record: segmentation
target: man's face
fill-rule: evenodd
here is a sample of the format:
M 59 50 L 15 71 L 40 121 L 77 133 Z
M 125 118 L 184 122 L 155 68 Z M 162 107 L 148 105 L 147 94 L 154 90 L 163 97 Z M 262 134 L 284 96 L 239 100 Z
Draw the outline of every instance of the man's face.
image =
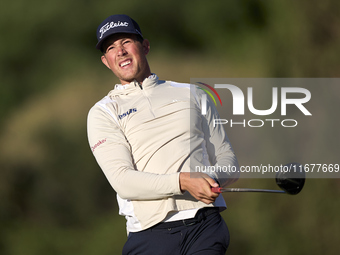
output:
M 117 34 L 108 38 L 103 44 L 104 54 L 101 59 L 104 64 L 116 75 L 122 84 L 127 84 L 135 79 L 140 83 L 151 74 L 149 66 L 146 57 L 148 53 L 150 48 L 148 40 L 145 39 L 142 43 L 138 41 L 135 35 L 129 34 Z

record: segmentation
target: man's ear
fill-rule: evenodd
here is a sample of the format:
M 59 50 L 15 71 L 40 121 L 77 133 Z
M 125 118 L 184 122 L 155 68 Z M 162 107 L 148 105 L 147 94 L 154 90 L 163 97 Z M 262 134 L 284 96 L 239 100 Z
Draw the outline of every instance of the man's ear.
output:
M 144 39 L 142 43 L 143 51 L 146 56 L 149 52 L 150 50 L 150 43 L 148 39 Z
M 106 55 L 102 55 L 101 58 L 102 63 L 108 68 L 111 69 L 105 56 Z

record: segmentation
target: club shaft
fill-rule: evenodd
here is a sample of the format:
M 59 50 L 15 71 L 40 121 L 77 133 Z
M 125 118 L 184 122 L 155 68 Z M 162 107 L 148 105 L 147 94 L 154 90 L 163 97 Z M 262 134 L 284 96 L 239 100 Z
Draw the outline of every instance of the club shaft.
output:
M 212 188 L 212 191 L 215 192 L 219 193 L 224 192 L 255 192 L 272 193 L 286 193 L 285 191 L 281 190 L 277 190 L 259 189 L 241 188 Z

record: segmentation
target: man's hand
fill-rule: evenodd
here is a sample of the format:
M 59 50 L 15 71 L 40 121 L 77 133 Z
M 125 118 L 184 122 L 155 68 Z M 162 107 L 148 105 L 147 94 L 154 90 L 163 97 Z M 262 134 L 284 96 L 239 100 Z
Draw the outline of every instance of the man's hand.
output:
M 219 187 L 218 183 L 213 179 L 206 174 L 200 173 L 181 172 L 180 175 L 179 179 L 180 183 L 180 187 L 182 191 L 188 191 L 194 198 L 207 204 L 213 203 L 218 196 L 219 194 L 211 191 L 212 186 L 213 187 Z

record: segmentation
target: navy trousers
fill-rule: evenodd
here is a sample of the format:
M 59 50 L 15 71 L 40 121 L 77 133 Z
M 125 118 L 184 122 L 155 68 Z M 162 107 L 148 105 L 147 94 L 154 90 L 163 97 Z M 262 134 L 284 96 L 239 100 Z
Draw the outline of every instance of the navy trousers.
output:
M 123 248 L 123 255 L 195 255 L 224 255 L 229 245 L 230 238 L 228 228 L 218 211 L 215 211 L 197 222 L 186 225 L 163 228 L 156 225 L 156 226 L 143 231 L 131 233 L 129 234 L 128 239 Z

